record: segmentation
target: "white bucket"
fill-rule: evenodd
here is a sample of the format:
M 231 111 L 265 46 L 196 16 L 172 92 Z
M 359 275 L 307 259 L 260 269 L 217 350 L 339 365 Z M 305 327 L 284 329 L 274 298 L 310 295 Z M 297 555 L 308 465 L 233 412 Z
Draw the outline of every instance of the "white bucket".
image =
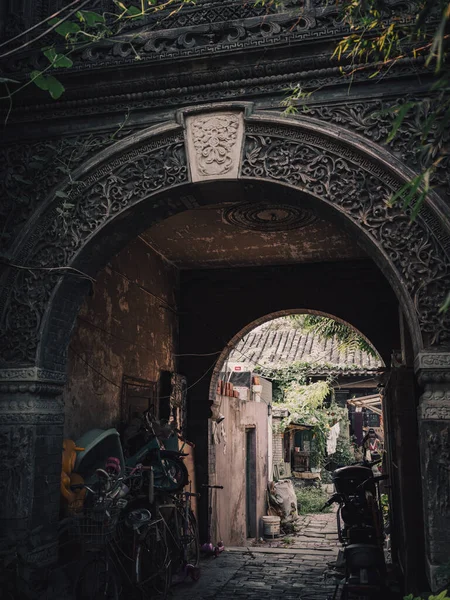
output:
M 280 535 L 280 516 L 262 516 L 263 526 L 263 531 L 264 537 L 273 538 Z

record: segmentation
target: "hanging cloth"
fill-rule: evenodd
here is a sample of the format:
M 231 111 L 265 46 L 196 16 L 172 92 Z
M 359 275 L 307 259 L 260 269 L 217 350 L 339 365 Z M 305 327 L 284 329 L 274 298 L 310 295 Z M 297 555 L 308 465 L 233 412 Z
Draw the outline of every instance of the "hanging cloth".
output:
M 340 432 L 340 426 L 339 422 L 330 428 L 327 437 L 327 451 L 328 455 L 334 454 L 336 452 L 337 442 L 338 437 Z

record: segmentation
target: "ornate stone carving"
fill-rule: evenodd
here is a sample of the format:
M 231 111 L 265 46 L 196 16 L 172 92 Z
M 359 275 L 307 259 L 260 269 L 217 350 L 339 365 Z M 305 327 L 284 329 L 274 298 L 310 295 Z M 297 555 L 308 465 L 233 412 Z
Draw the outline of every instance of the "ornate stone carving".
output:
M 18 382 L 22 383 L 29 382 L 50 382 L 64 386 L 66 379 L 66 375 L 62 372 L 51 371 L 34 367 L 27 367 L 23 368 L 18 368 L 0 369 L 0 382 Z
M 440 384 L 450 382 L 450 353 L 437 353 L 419 353 L 415 360 L 415 369 L 417 373 L 419 383 L 429 389 L 433 390 L 432 394 L 437 400 L 450 398 L 450 393 L 444 392 L 442 388 L 432 384 Z M 422 396 L 428 400 L 432 399 L 428 394 L 432 393 L 428 391 Z
M 331 122 L 357 132 L 380 144 L 384 144 L 392 128 L 397 112 L 388 112 L 390 107 L 401 105 L 405 102 L 405 97 L 394 100 L 359 102 L 321 106 L 312 106 L 307 108 L 307 115 L 312 117 Z M 423 133 L 418 123 L 426 121 L 434 109 L 434 104 L 440 101 L 431 99 L 408 97 L 407 101 L 418 101 L 417 106 L 407 114 L 400 127 L 398 134 L 388 145 L 389 149 L 412 168 L 420 172 L 430 166 L 430 158 L 424 150 L 424 145 L 432 145 L 436 148 L 444 149 L 450 140 L 450 130 L 437 137 L 436 128 L 431 128 L 424 143 L 421 138 Z M 433 175 L 435 185 L 440 186 L 445 194 L 450 194 L 450 152 L 445 152 Z M 423 214 L 423 218 L 431 218 L 427 215 Z
M 196 182 L 210 178 L 236 178 L 238 173 L 243 133 L 243 116 L 239 113 L 215 113 L 210 115 L 190 116 L 186 118 L 186 127 L 187 143 L 192 181 Z
M 243 203 L 223 210 L 223 220 L 226 222 L 248 230 L 265 231 L 271 232 L 276 231 L 286 231 L 305 227 L 315 222 L 317 218 L 313 211 L 307 208 L 298 206 L 283 204 L 278 204 L 256 205 L 253 203 Z
M 450 397 L 446 399 L 446 404 L 443 404 L 441 399 L 433 403 L 432 392 L 423 394 L 423 402 L 419 408 L 419 416 L 422 420 L 433 421 L 450 421 Z M 432 399 L 428 399 L 430 395 Z
M 62 386 L 58 386 L 58 392 L 56 392 L 56 385 L 52 388 L 44 387 L 37 390 L 44 397 L 35 397 L 34 391 L 30 391 L 26 385 L 23 390 L 20 384 L 17 388 L 6 391 L 0 386 L 1 397 L 0 395 L 0 424 L 11 425 L 15 423 L 20 424 L 34 425 L 45 424 L 64 425 L 64 404 L 61 396 L 63 390 Z
M 324 200 L 342 212 L 368 234 L 381 254 L 394 265 L 415 305 L 422 330 L 436 344 L 450 340 L 449 316 L 438 312 L 438 308 L 450 287 L 448 261 L 442 249 L 446 247 L 444 232 L 438 241 L 429 221 L 416 220 L 412 225 L 400 206 L 389 207 L 386 202 L 393 190 L 399 189 L 400 181 L 377 162 L 344 143 L 324 135 L 296 127 L 249 121 L 241 175 L 245 177 L 276 181 L 296 187 Z M 101 165 L 61 190 L 68 198 L 56 199 L 43 212 L 37 225 L 31 232 L 14 261 L 32 267 L 49 267 L 67 265 L 89 237 L 120 213 L 156 192 L 171 188 L 188 181 L 187 165 L 181 128 L 177 133 L 161 135 L 128 151 Z M 4 323 L 1 340 L 5 362 L 33 363 L 44 309 L 60 275 L 41 271 L 11 270 L 10 277 L 3 289 Z M 242 130 L 239 113 L 231 111 L 220 113 L 187 116 L 186 120 L 188 148 L 198 178 L 236 177 L 240 154 Z M 184 208 L 182 201 L 174 197 L 170 202 L 155 199 L 152 209 L 157 218 L 162 218 Z M 61 209 L 65 201 L 73 205 L 68 212 Z
M 423 493 L 425 509 L 424 514 L 426 529 L 427 565 L 428 577 L 432 590 L 436 591 L 443 583 L 442 578 L 442 570 L 438 568 L 448 561 L 448 541 L 450 533 L 450 474 L 449 470 L 450 460 L 450 420 L 442 420 L 439 415 L 433 414 L 431 418 L 423 417 L 419 422 L 422 478 L 424 482 Z
M 24 111 L 18 106 L 10 116 L 10 122 L 37 121 L 74 116 L 98 114 L 100 105 L 102 112 L 125 114 L 131 103 L 136 103 L 140 109 L 165 106 L 193 105 L 207 101 L 221 101 L 238 97 L 253 97 L 261 95 L 285 95 L 287 87 L 294 81 L 299 81 L 306 92 L 342 83 L 342 72 L 338 67 L 331 63 L 329 55 L 315 54 L 316 55 L 290 59 L 288 63 L 263 60 L 253 65 L 227 67 L 223 66 L 219 69 L 200 71 L 190 69 L 185 71 L 174 70 L 163 76 L 154 76 L 151 80 L 145 79 L 145 87 L 133 80 L 125 91 L 123 82 L 110 82 L 108 88 L 108 97 L 97 98 L 95 102 L 90 98 L 81 98 L 65 102 L 64 95 L 58 103 L 52 102 L 37 105 Z M 408 58 L 397 62 L 385 75 L 383 80 L 388 84 L 400 77 L 430 73 L 430 70 L 417 60 Z M 353 74 L 352 79 L 353 83 L 365 81 L 370 73 L 364 69 Z
M 81 181 L 66 181 L 63 198 L 50 205 L 41 218 L 40 225 L 31 232 L 20 252 L 15 259 L 16 263 L 32 267 L 45 268 L 66 265 L 91 234 L 133 204 L 140 202 L 159 190 L 171 188 L 187 181 L 187 168 L 183 136 L 179 133 L 173 133 L 161 138 L 156 138 L 145 144 L 138 146 L 92 171 Z M 2 359 L 5 363 L 34 363 L 41 320 L 47 302 L 59 278 L 58 274 L 37 270 L 13 270 L 3 289 L 0 305 L 5 307 L 4 320 L 0 340 Z M 72 205 L 69 211 L 64 210 L 65 203 Z M 170 211 L 170 207 L 164 207 L 165 214 Z
M 419 353 L 415 360 L 415 369 L 417 370 L 428 369 L 426 370 L 432 369 L 433 370 L 446 368 L 450 369 L 450 353 L 437 353 Z
M 110 133 L 95 134 L 91 133 L 75 136 L 65 136 L 56 141 L 50 140 L 27 144 L 14 144 L 0 149 L 0 195 L 2 199 L 0 203 L 0 220 L 7 224 L 0 239 L 0 248 L 3 250 L 11 246 L 28 218 L 35 208 L 43 202 L 50 189 L 70 174 L 85 160 L 129 133 L 126 129 L 114 134 Z
M 74 69 L 88 69 L 92 67 L 122 65 L 134 62 L 137 54 L 141 61 L 166 61 L 180 58 L 213 55 L 219 52 L 234 52 L 248 48 L 283 46 L 320 38 L 329 39 L 347 34 L 350 29 L 339 20 L 339 8 L 336 4 L 313 7 L 308 3 L 302 6 L 301 16 L 297 10 L 274 13 L 266 7 L 252 7 L 250 3 L 223 3 L 221 7 L 217 4 L 210 8 L 204 5 L 198 9 L 185 7 L 178 13 L 157 15 L 143 26 L 141 21 L 122 30 L 118 40 L 106 40 L 95 47 L 71 54 L 75 62 Z M 393 1 L 388 3 L 398 22 L 407 23 L 416 11 L 413 2 L 401 2 L 398 10 L 394 7 L 399 2 Z M 13 72 L 23 70 L 23 64 L 18 60 L 7 67 Z
M 3 499 L 0 505 L 0 519 L 25 519 L 29 518 L 31 491 L 33 487 L 33 466 L 34 462 L 33 449 L 33 428 L 22 424 L 18 427 L 13 425 L 6 427 L 0 421 L 0 493 Z
M 284 183 L 294 186 L 324 200 L 338 209 L 364 229 L 396 268 L 415 304 L 422 331 L 430 336 L 430 342 L 435 344 L 450 340 L 450 318 L 438 311 L 450 287 L 450 274 L 448 263 L 440 245 L 432 233 L 418 221 L 411 223 L 408 216 L 400 205 L 390 207 L 387 202 L 393 192 L 400 188 L 400 182 L 377 163 L 346 146 L 319 135 L 279 126 L 260 125 L 253 122 L 247 126 L 242 172 L 243 177 L 261 178 Z

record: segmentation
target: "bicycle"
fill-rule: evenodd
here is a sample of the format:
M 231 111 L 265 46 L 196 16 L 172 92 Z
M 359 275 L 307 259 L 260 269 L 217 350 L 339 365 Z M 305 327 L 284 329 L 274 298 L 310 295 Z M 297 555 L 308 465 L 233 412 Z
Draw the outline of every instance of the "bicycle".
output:
M 114 500 L 105 490 L 104 484 L 99 493 L 85 484 L 77 484 L 70 487 L 74 489 L 86 488 L 92 495 L 92 506 L 83 507 L 81 511 L 73 516 L 68 531 L 69 535 L 81 544 L 85 557 L 75 582 L 74 589 L 75 600 L 118 600 L 120 587 L 114 562 L 110 555 L 110 544 L 115 534 L 119 516 L 127 502 L 121 498 Z
M 200 548 L 198 528 L 196 519 L 190 505 L 190 499 L 193 497 L 199 497 L 201 495 L 185 491 L 173 498 L 171 503 L 166 503 L 158 505 L 158 511 L 163 520 L 168 536 L 172 560 L 177 569 L 180 581 L 184 580 L 188 575 L 193 581 L 197 581 L 200 577 L 199 559 L 200 553 Z
M 129 584 L 132 591 L 137 591 L 146 598 L 158 595 L 166 598 L 170 583 L 170 559 L 165 537 L 165 530 L 161 518 L 153 519 L 149 510 L 145 508 L 136 508 L 134 499 L 129 496 L 130 488 L 137 479 L 142 488 L 143 473 L 153 468 L 139 465 L 122 477 L 113 477 L 102 469 L 97 469 L 96 473 L 99 478 L 98 491 L 84 484 L 73 485 L 72 489 L 84 487 L 90 492 L 93 507 L 84 507 L 80 517 L 74 520 L 76 527 L 76 536 L 85 544 L 85 553 L 93 553 L 80 571 L 75 586 L 75 599 L 86 600 L 102 599 L 117 600 L 119 591 L 119 579 L 115 573 L 120 569 L 122 576 L 121 583 Z
M 149 470 L 149 481 L 152 482 L 152 467 L 137 465 L 124 479 L 134 493 L 122 515 L 117 530 L 117 534 L 113 544 L 116 562 L 120 565 L 128 584 L 134 589 L 138 590 L 145 598 L 157 596 L 166 598 L 171 582 L 171 560 L 166 538 L 166 532 L 162 517 L 158 513 L 155 519 L 148 507 L 153 494 L 152 486 L 149 487 L 149 498 L 136 494 L 144 487 L 143 476 Z

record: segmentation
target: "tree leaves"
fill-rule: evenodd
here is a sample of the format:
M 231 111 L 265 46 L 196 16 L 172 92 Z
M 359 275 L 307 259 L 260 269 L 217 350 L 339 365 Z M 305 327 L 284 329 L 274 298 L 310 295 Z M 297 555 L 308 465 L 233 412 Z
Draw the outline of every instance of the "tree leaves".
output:
M 393 107 L 390 111 L 398 113 L 395 120 L 391 131 L 386 141 L 388 143 L 392 141 L 396 135 L 406 116 L 410 109 L 416 106 L 417 103 L 413 102 L 407 102 L 398 107 Z
M 58 68 L 68 68 L 72 66 L 73 62 L 68 56 L 56 52 L 55 48 L 49 47 L 43 52 L 46 57 L 52 65 L 53 67 Z
M 61 23 L 55 28 L 55 32 L 64 37 L 66 37 L 71 34 L 77 34 L 80 30 L 80 26 L 76 23 L 72 21 L 61 21 L 61 19 L 56 18 L 49 21 L 49 25 L 54 25 L 59 22 Z
M 338 344 L 338 351 L 344 351 L 355 352 L 357 349 L 375 358 L 379 358 L 377 353 L 371 345 L 356 331 L 349 326 L 333 319 L 316 315 L 308 315 L 291 315 L 291 319 L 298 322 L 299 326 L 306 332 L 311 332 L 325 339 L 337 340 Z
M 64 93 L 65 89 L 61 82 L 52 75 L 46 75 L 40 71 L 34 70 L 30 75 L 33 82 L 41 89 L 45 91 L 48 91 L 53 99 L 58 99 Z
M 78 11 L 76 14 L 80 22 L 84 22 L 90 27 L 96 26 L 98 24 L 104 24 L 105 20 L 104 16 L 98 13 L 91 11 Z

